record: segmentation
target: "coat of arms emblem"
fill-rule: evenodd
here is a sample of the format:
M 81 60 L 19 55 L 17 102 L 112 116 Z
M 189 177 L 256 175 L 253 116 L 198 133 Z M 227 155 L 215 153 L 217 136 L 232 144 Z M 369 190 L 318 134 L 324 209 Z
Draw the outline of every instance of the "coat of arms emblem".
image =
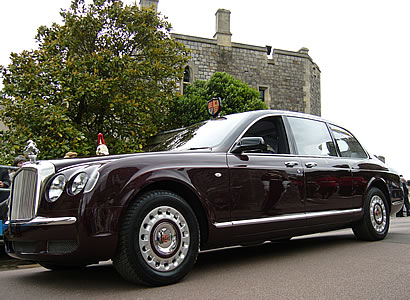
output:
M 207 108 L 208 114 L 214 117 L 218 116 L 221 110 L 221 100 L 219 97 L 215 97 L 213 98 L 207 102 Z

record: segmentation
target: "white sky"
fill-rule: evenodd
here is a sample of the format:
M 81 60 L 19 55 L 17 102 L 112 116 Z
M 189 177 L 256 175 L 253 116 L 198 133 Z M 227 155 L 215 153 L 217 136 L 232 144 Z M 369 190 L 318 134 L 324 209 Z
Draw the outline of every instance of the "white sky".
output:
M 321 83 L 322 117 L 336 122 L 352 131 L 369 152 L 385 156 L 388 164 L 410 180 L 409 140 L 410 136 L 409 115 L 410 106 L 409 95 L 410 47 L 409 31 L 410 27 L 409 5 L 407 0 L 348 0 L 340 1 L 318 0 L 288 0 L 284 1 L 266 0 L 241 1 L 237 0 L 210 0 L 204 1 L 182 0 L 159 0 L 159 11 L 169 19 L 176 33 L 212 38 L 215 32 L 215 12 L 220 8 L 231 10 L 231 25 L 232 41 L 242 43 L 261 46 L 270 45 L 274 48 L 295 51 L 303 47 L 310 48 L 309 54 L 321 70 Z M 52 22 L 61 22 L 60 8 L 68 8 L 71 0 L 0 0 L 0 64 L 8 65 L 10 53 L 35 48 L 34 37 L 40 24 L 50 26 Z M 134 3 L 134 0 L 123 0 L 127 4 Z

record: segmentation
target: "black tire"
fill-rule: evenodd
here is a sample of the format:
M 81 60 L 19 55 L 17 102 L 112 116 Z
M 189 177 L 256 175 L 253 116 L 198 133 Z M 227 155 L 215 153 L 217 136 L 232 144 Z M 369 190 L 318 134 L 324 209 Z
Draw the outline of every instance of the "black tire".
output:
M 371 241 L 375 241 L 384 239 L 388 232 L 390 223 L 390 215 L 389 208 L 387 203 L 386 198 L 382 191 L 377 188 L 373 187 L 368 192 L 366 196 L 363 209 L 364 209 L 364 214 L 361 220 L 352 228 L 355 235 L 358 239 L 362 240 Z
M 113 260 L 114 266 L 119 273 L 128 281 L 153 286 L 169 285 L 179 281 L 191 270 L 195 263 L 198 255 L 200 242 L 200 234 L 198 222 L 192 209 L 181 197 L 169 191 L 158 190 L 146 193 L 130 204 L 121 222 L 117 252 Z

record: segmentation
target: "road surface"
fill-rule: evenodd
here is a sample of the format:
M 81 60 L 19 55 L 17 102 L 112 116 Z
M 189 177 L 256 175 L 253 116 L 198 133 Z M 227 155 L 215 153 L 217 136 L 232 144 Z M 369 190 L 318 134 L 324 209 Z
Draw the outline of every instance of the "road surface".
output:
M 110 262 L 90 266 L 84 269 L 54 272 L 38 267 L 29 266 L 29 268 L 9 270 L 0 272 L 1 299 L 182 299 L 361 299 L 410 299 L 410 217 L 406 218 L 393 218 L 389 235 L 385 240 L 377 242 L 363 242 L 356 239 L 350 230 L 342 230 L 296 238 L 288 242 L 268 243 L 254 247 L 240 247 L 201 253 L 193 270 L 180 283 L 160 288 L 149 288 L 132 284 L 125 281 L 116 273 Z

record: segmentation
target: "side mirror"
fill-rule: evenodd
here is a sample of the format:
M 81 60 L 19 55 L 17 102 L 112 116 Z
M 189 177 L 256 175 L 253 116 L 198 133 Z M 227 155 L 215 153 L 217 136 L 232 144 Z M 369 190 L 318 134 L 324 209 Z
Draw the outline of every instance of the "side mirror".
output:
M 234 147 L 232 151 L 234 153 L 241 153 L 245 151 L 258 150 L 266 151 L 267 147 L 263 138 L 261 137 L 245 137 L 239 140 L 239 141 Z

